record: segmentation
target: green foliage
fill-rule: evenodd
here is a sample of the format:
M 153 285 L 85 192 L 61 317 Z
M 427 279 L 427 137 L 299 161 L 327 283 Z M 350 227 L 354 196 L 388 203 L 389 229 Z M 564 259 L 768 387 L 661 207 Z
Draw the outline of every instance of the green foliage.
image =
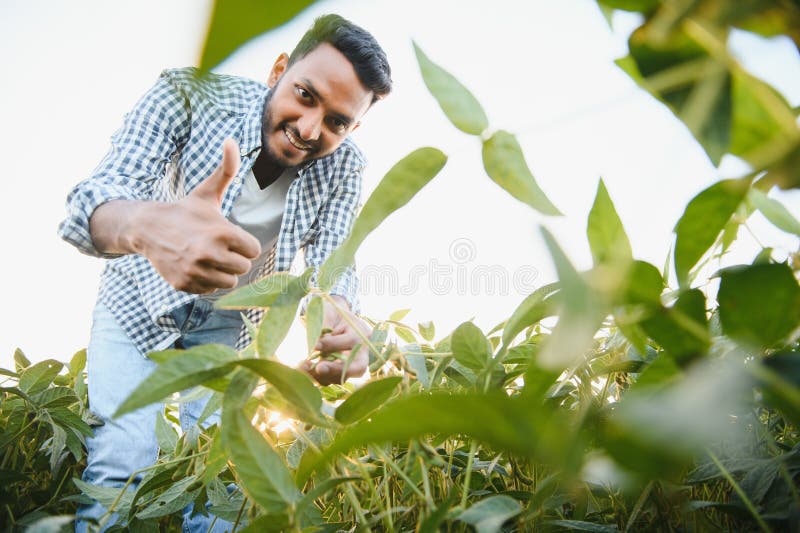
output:
M 725 153 L 737 155 L 759 170 L 769 170 L 770 181 L 784 188 L 800 187 L 800 173 L 796 164 L 800 155 L 800 133 L 793 110 L 785 100 L 770 86 L 746 72 L 727 48 L 727 37 L 731 27 L 742 28 L 769 36 L 785 34 L 800 43 L 800 8 L 790 2 L 776 2 L 769 0 L 751 0 L 739 2 L 664 0 L 660 2 L 621 2 L 601 0 L 602 5 L 642 12 L 646 20 L 629 38 L 630 55 L 618 61 L 619 66 L 644 88 L 667 105 L 695 136 L 714 164 L 718 164 Z
M 61 527 L 71 522 L 74 509 L 73 499 L 79 492 L 70 480 L 79 474 L 84 465 L 85 437 L 91 434 L 91 426 L 94 422 L 86 407 L 85 350 L 78 351 L 67 364 L 50 359 L 33 365 L 19 348 L 14 355 L 15 371 L 2 369 L 0 381 L 0 499 L 0 527 L 5 531 L 20 531 L 27 527 Z

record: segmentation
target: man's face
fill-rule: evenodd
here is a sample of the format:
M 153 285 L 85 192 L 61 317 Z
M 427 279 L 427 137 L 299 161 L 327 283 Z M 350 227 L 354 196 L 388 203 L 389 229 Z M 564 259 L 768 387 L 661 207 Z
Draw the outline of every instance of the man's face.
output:
M 325 42 L 287 69 L 287 58 L 284 53 L 274 64 L 268 82 L 271 90 L 266 102 L 262 130 L 262 143 L 268 154 L 279 166 L 290 167 L 331 154 L 357 126 L 359 121 L 370 105 L 373 94 L 361 84 L 353 67 L 343 54 Z

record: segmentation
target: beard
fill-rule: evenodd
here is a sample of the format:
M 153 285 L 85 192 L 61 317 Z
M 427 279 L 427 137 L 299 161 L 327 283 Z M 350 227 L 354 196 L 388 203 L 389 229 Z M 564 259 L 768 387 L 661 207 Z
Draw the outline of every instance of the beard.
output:
M 311 142 L 303 140 L 303 142 L 309 144 L 312 148 L 306 151 L 306 155 L 300 162 L 295 162 L 290 159 L 290 156 L 286 156 L 273 148 L 270 142 L 272 135 L 277 132 L 281 135 L 286 135 L 284 130 L 288 129 L 296 139 L 303 139 L 296 127 L 292 126 L 287 120 L 276 124 L 273 114 L 272 103 L 273 96 L 279 87 L 280 79 L 274 87 L 269 90 L 265 98 L 261 132 L 262 156 L 265 156 L 271 162 L 280 167 L 285 168 L 299 165 L 321 157 L 319 153 L 321 148 L 319 142 Z

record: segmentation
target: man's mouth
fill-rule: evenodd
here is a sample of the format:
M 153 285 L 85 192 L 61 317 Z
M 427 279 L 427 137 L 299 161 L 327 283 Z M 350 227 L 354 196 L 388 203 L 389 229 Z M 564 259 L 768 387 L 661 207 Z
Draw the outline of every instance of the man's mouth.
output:
M 302 141 L 290 130 L 288 126 L 284 126 L 283 130 L 285 135 L 291 144 L 296 148 L 303 151 L 309 151 L 314 147 Z

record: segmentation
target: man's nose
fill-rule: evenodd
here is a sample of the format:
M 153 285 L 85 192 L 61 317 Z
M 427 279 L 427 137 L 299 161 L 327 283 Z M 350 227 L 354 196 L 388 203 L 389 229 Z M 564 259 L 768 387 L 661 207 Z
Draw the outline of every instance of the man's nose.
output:
M 303 115 L 298 121 L 298 130 L 303 141 L 310 142 L 317 141 L 321 133 L 322 117 L 320 113 L 310 112 Z

